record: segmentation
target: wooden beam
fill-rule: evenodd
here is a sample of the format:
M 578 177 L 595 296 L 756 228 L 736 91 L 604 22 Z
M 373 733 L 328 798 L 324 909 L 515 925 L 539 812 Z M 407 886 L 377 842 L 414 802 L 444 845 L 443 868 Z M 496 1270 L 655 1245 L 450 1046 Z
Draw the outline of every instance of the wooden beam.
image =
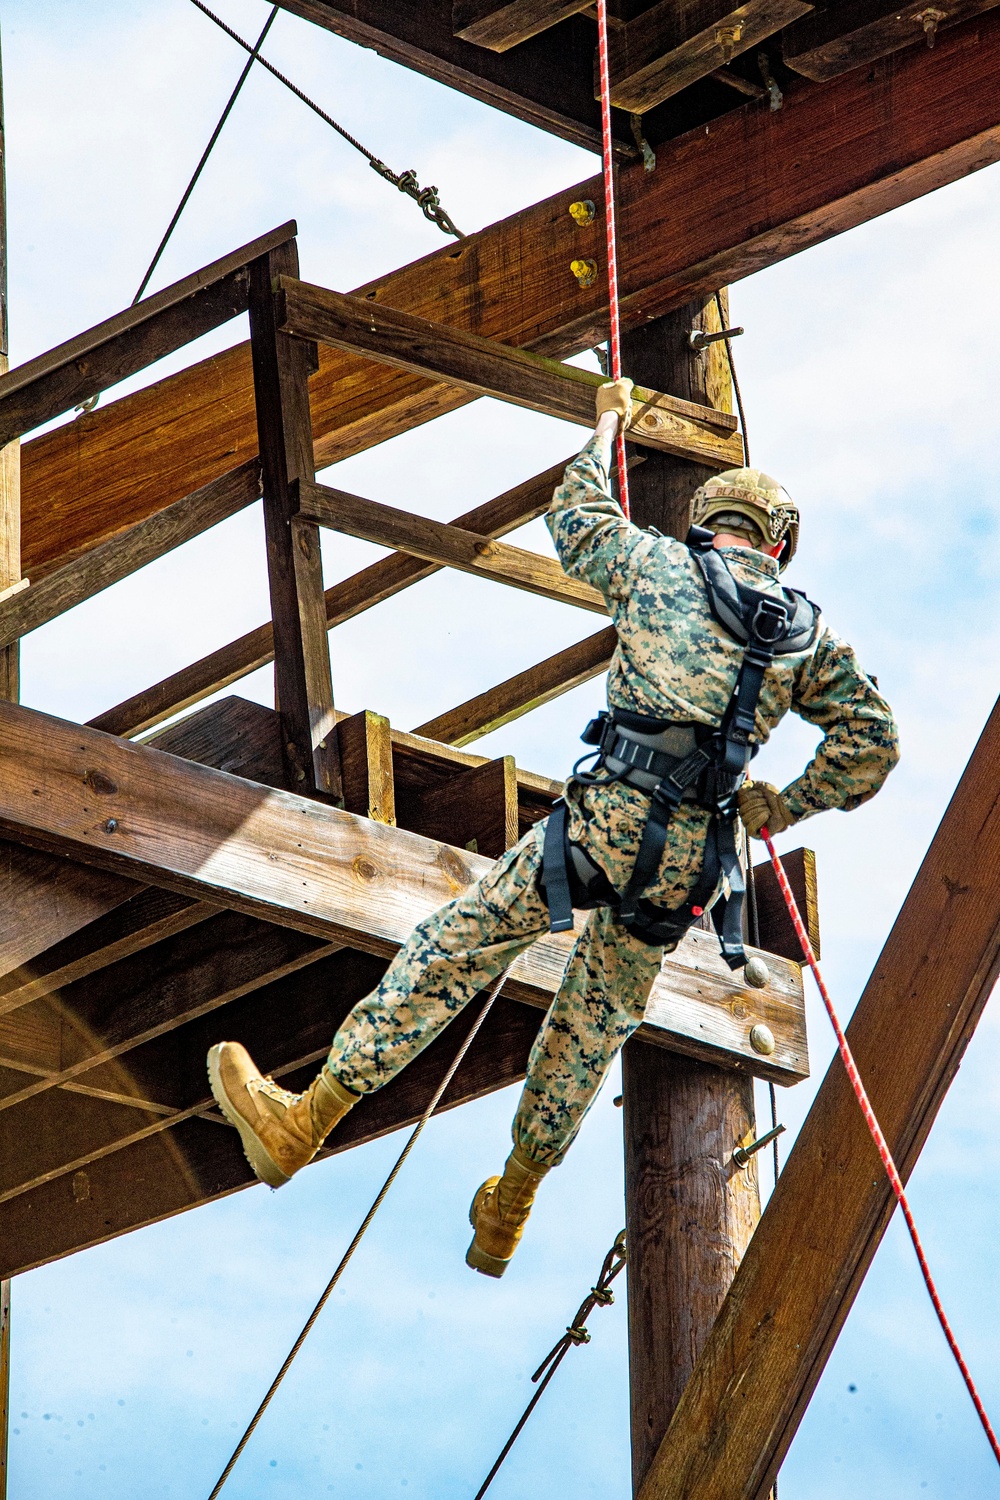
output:
M 273 629 L 269 622 L 92 720 L 92 726 L 113 734 L 132 735 L 156 724 L 273 660 Z M 425 563 L 409 556 L 399 555 L 381 560 L 325 591 L 327 624 L 332 628 L 440 570 L 438 565 Z M 560 482 L 565 465 L 559 465 L 456 518 L 453 525 L 469 528 L 491 537 L 502 535 L 533 519 L 548 509 L 554 487 Z
M 133 953 L 143 950 L 216 914 L 218 908 L 169 892 L 151 888 L 140 891 L 108 913 L 49 947 L 25 964 L 6 973 L 0 980 L 0 1017 L 35 999 L 59 991 Z M 97 873 L 88 867 L 79 866 L 91 876 Z
M 283 751 L 280 714 L 264 705 L 234 695 L 206 706 L 147 737 L 143 742 L 167 753 L 266 785 L 292 790 Z
M 61 1175 L 0 1205 L 0 1269 L 4 1274 L 22 1270 L 254 1184 L 235 1132 L 190 1116 L 171 1126 L 151 1119 L 146 1137 L 92 1159 L 86 1166 Z M 205 1099 L 203 1059 L 206 1046 L 224 1034 L 253 1047 L 262 1065 L 293 1089 L 303 1087 L 328 1048 L 331 1030 L 350 1006 L 377 984 L 381 965 L 364 955 L 339 955 L 236 1003 L 226 1012 L 191 1026 L 190 1053 L 200 1052 L 198 1071 L 183 1069 L 191 1091 L 184 1100 Z M 322 1156 L 345 1150 L 415 1122 L 474 1020 L 477 1007 L 474 1003 L 415 1061 L 383 1089 L 361 1101 L 330 1139 Z M 541 1020 L 540 1013 L 501 998 L 486 1021 L 439 1107 L 448 1110 L 523 1078 L 530 1049 Z M 286 1020 L 293 1006 L 302 1022 L 291 1031 Z
M 835 4 L 817 7 L 815 11 L 788 27 L 782 35 L 782 56 L 787 66 L 813 80 L 829 80 L 910 46 L 925 45 L 928 34 L 933 42 L 938 31 L 977 16 L 994 7 L 998 0 L 958 0 L 946 7 L 924 6 L 893 7 L 884 0 L 839 0 Z
M 808 0 L 748 0 L 736 6 L 732 0 L 699 0 L 679 7 L 675 0 L 662 0 L 620 28 L 612 28 L 609 34 L 610 95 L 613 106 L 642 115 L 731 61 L 732 57 L 752 48 L 813 9 Z M 600 82 L 595 70 L 595 94 L 600 97 Z
M 291 334 L 355 353 L 361 352 L 408 373 L 450 381 L 477 395 L 487 395 L 592 428 L 595 418 L 595 393 L 605 376 L 439 324 L 426 319 L 284 276 L 280 279 L 276 315 L 278 326 Z M 742 440 L 735 436 L 735 417 L 639 386 L 632 392 L 636 414 L 629 432 L 633 442 L 726 468 L 742 463 Z
M 791 85 L 778 115 L 751 105 L 657 147 L 657 171 L 626 165 L 618 177 L 620 269 L 625 324 L 635 326 L 1000 159 L 1000 101 L 993 86 L 1000 53 L 1000 15 L 993 11 L 943 33 L 933 51 L 918 46 L 823 86 Z M 257 454 L 249 354 L 245 343 L 25 445 L 23 460 L 23 570 L 33 579 Z M 360 297 L 562 359 L 605 338 L 607 298 L 603 277 L 582 288 L 568 270 L 573 258 L 603 259 L 604 227 L 600 217 L 582 229 L 567 212 L 574 199 L 601 201 L 601 178 L 594 177 L 357 290 Z M 325 349 L 310 392 L 318 465 L 332 462 L 467 401 L 467 393 Z M 590 94 L 593 29 L 576 17 L 536 41 L 561 38 L 563 27 L 583 26 L 590 31 L 585 82 Z M 415 5 L 410 21 L 417 30 L 424 24 L 424 5 Z M 469 53 L 491 61 L 494 54 L 469 47 Z
M 755 941 L 761 949 L 779 954 L 800 964 L 804 962 L 801 947 L 770 861 L 753 866 L 753 883 L 751 903 L 751 921 L 756 921 Z M 820 928 L 815 855 L 811 849 L 801 848 L 780 856 L 801 913 L 806 923 L 811 944 L 817 957 L 821 956 Z
M 302 483 L 299 487 L 299 515 L 307 521 L 381 545 L 407 551 L 417 557 L 597 613 L 608 614 L 603 596 L 590 585 L 568 576 L 556 559 L 521 549 L 477 534 L 322 485 Z
M 764 1500 L 887 1227 L 896 1203 L 838 1055 L 829 1068 L 647 1478 L 641 1500 L 730 1500 L 734 1495 Z M 847 1035 L 878 1118 L 904 1180 L 910 1176 L 1000 970 L 1000 892 L 994 874 L 1000 855 L 1000 801 L 997 790 L 1000 755 L 1000 705 L 996 706 L 963 774 L 851 1020 Z
M 16 972 L 66 937 L 129 900 L 142 888 L 134 881 L 71 862 L 37 850 L 0 841 L 0 975 Z
M 640 1044 L 627 1043 L 622 1055 L 623 1079 L 631 1433 L 633 1493 L 638 1493 L 761 1214 L 756 1156 L 742 1170 L 732 1160 L 734 1148 L 756 1136 L 752 1079 Z
M 0 443 L 6 443 L 70 409 L 80 400 L 98 394 L 248 309 L 248 265 L 259 257 L 294 238 L 296 227 L 292 220 L 174 284 L 0 377 Z
M 9 704 L 0 704 L 0 828 L 51 850 L 323 938 L 390 957 L 421 919 L 490 868 L 488 860 L 346 812 Z M 807 1070 L 800 975 L 796 966 L 771 957 L 771 984 L 753 991 L 723 963 L 714 936 L 691 933 L 677 952 L 666 959 L 649 1007 L 645 1035 L 668 1046 L 782 1081 L 803 1077 Z M 517 962 L 509 983 L 511 997 L 547 1007 L 565 966 L 570 936 L 542 939 Z M 755 1022 L 767 1023 L 777 1039 L 774 1054 L 760 1058 L 749 1041 Z M 33 795 L 43 776 L 47 797 Z
M 496 860 L 520 838 L 516 768 L 513 756 L 504 756 L 462 773 L 436 788 L 408 794 L 405 785 L 399 786 L 399 826 Z
M 590 90 L 590 67 L 597 34 L 592 22 L 572 16 L 555 29 L 532 36 L 510 59 L 456 35 L 452 0 L 396 0 L 388 7 L 383 0 L 351 0 L 351 4 L 336 4 L 326 0 L 280 0 L 283 8 L 427 76 L 592 151 L 600 152 L 600 117 Z
M 498 0 L 453 0 L 453 29 L 456 37 L 495 52 L 503 53 L 548 29 L 570 16 L 586 10 L 592 0 Z
M 341 759 L 341 772 L 345 810 L 390 825 L 396 825 L 395 791 L 391 733 L 388 719 L 370 711 L 363 711 L 338 722 L 337 738 Z
M 289 776 L 298 789 L 338 800 L 342 798 L 318 527 L 295 517 L 297 485 L 314 479 L 313 448 L 307 377 L 314 362 L 309 346 L 282 333 L 276 321 L 274 284 L 283 274 L 298 275 L 298 250 L 293 240 L 255 261 L 250 266 L 250 324 L 275 660 L 275 697 L 282 721 L 283 745 Z
M 261 494 L 259 461 L 253 459 L 72 561 L 48 575 L 42 581 L 0 600 L 0 647 L 7 647 L 22 637 L 255 502 Z M 0 476 L 4 457 L 0 452 Z
M 615 627 L 607 628 L 547 658 L 535 666 L 510 678 L 416 728 L 414 733 L 449 744 L 463 746 L 539 707 L 607 670 L 617 643 Z

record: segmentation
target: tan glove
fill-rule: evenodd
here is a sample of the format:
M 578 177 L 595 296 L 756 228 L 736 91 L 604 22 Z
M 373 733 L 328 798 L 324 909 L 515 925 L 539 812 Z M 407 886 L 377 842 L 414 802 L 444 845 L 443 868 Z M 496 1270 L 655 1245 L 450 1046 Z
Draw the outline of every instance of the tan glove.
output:
M 598 418 L 606 412 L 611 411 L 617 414 L 623 428 L 628 426 L 632 418 L 632 410 L 631 395 L 634 382 L 627 378 L 622 378 L 616 381 L 605 382 L 596 389 L 596 412 Z
M 760 831 L 766 825 L 772 837 L 784 831 L 795 822 L 795 818 L 785 803 L 779 791 L 772 784 L 762 781 L 747 781 L 740 787 L 737 798 L 739 815 L 748 833 L 753 837 L 760 837 Z

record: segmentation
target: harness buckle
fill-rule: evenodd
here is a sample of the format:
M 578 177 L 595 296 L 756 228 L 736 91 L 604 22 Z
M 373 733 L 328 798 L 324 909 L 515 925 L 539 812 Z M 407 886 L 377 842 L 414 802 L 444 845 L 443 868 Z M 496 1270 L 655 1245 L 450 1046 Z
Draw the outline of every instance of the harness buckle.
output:
M 764 645 L 773 645 L 781 640 L 787 632 L 788 622 L 788 609 L 782 601 L 768 597 L 760 599 L 749 626 L 752 639 Z

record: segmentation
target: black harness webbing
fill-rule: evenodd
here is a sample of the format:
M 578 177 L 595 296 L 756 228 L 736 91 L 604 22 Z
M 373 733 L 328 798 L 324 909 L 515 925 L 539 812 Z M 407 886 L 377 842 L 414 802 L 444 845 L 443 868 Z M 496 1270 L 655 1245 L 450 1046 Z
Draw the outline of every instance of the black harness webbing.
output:
M 602 713 L 586 727 L 584 742 L 597 747 L 595 765 L 585 772 L 575 765 L 569 782 L 601 786 L 620 782 L 649 794 L 649 809 L 634 866 L 624 889 L 619 893 L 586 851 L 568 838 L 568 807 L 557 801 L 546 826 L 540 888 L 550 912 L 550 931 L 559 932 L 573 928 L 573 910 L 610 906 L 627 930 L 645 942 L 674 947 L 715 894 L 721 875 L 730 889 L 728 899 L 714 903 L 713 916 L 724 957 L 733 969 L 745 963 L 742 932 L 742 911 L 745 883 L 736 842 L 736 794 L 756 748 L 752 741 L 756 710 L 767 670 L 776 655 L 806 650 L 815 640 L 820 612 L 801 594 L 784 588 L 781 598 L 739 584 L 714 546 L 712 532 L 692 527 L 687 543 L 702 573 L 712 615 L 725 630 L 746 647 L 731 697 L 717 728 L 659 720 L 619 709 Z M 713 814 L 707 830 L 701 874 L 684 904 L 669 911 L 644 899 L 644 893 L 657 875 L 674 813 L 684 800 L 692 800 Z M 685 754 L 672 754 L 664 745 L 684 746 Z

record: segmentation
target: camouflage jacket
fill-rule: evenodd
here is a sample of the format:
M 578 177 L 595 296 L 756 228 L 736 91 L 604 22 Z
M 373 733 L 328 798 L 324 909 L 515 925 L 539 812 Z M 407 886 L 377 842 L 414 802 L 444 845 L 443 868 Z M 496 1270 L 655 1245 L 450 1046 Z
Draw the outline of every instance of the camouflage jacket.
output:
M 619 638 L 608 676 L 608 704 L 663 719 L 717 725 L 729 702 L 744 650 L 711 616 L 703 576 L 685 545 L 645 531 L 627 521 L 608 487 L 609 442 L 595 436 L 566 470 L 546 519 L 565 572 L 596 587 L 604 595 Z M 830 808 L 853 809 L 876 794 L 898 759 L 898 735 L 892 711 L 850 646 L 821 621 L 814 645 L 805 651 L 777 657 L 768 670 L 757 707 L 755 739 L 760 746 L 789 709 L 823 731 L 823 738 L 806 769 L 781 794 L 797 820 Z M 736 579 L 760 591 L 779 593 L 777 561 L 760 552 L 734 546 L 721 552 Z

